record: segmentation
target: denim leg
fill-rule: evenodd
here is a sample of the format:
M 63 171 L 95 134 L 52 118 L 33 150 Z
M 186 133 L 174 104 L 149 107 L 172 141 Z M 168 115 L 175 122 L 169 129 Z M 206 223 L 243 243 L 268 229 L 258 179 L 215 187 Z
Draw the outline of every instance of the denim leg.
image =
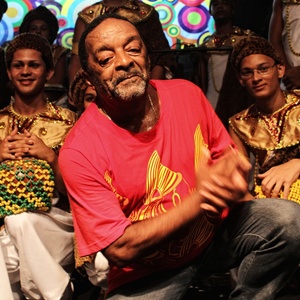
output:
M 274 299 L 279 290 L 283 287 L 293 274 L 299 265 L 300 259 L 300 205 L 291 201 L 276 199 L 260 199 L 255 201 L 243 202 L 235 207 L 221 227 L 211 244 L 200 257 L 200 272 L 204 270 L 209 273 L 228 269 L 239 266 L 236 289 L 230 294 L 230 299 L 260 299 L 264 300 L 269 299 Z
M 239 266 L 237 286 L 231 294 L 229 299 L 262 300 L 274 299 L 278 292 L 290 278 L 298 267 L 300 260 L 300 205 L 291 201 L 276 199 L 262 199 L 242 203 L 236 206 L 221 226 L 211 243 L 199 257 L 184 269 L 157 273 L 129 284 L 119 287 L 108 296 L 107 300 L 133 299 L 138 300 L 177 300 L 182 299 L 197 271 L 201 274 L 206 275 L 218 272 L 227 271 L 232 268 Z
M 142 279 L 136 281 L 125 285 L 118 288 L 110 294 L 108 295 L 107 300 L 119 300 L 123 299 L 146 300 L 178 300 L 182 299 L 189 287 L 189 285 L 196 273 L 196 268 L 191 265 L 179 270 L 172 270 L 163 272 L 159 272 Z

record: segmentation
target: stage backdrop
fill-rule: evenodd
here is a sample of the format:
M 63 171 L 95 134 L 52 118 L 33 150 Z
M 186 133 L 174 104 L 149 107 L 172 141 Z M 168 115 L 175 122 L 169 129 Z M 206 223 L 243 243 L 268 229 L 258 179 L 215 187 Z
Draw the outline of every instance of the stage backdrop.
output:
M 182 48 L 184 44 L 198 44 L 202 42 L 205 37 L 211 34 L 214 30 L 214 22 L 208 12 L 209 0 L 144 0 L 142 1 L 155 7 L 159 14 L 161 23 L 169 43 L 172 48 Z M 28 0 L 6 0 L 8 4 L 8 9 L 0 23 L 0 45 L 2 45 L 7 41 L 11 40 L 14 36 L 18 34 L 18 30 L 23 18 L 27 12 L 40 5 L 44 5 L 54 13 L 58 20 L 60 28 L 58 38 L 59 43 L 66 47 L 71 48 L 72 43 L 73 31 L 78 12 L 87 6 L 98 1 L 96 0 L 55 0 L 40 1 Z

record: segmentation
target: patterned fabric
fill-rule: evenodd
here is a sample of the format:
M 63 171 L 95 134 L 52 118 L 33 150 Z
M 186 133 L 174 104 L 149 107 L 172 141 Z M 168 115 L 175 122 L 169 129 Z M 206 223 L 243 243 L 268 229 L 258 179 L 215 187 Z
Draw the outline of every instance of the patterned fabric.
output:
M 228 47 L 232 47 L 236 45 L 240 40 L 246 38 L 246 37 L 254 35 L 254 34 L 255 33 L 248 29 L 243 29 L 236 26 L 234 26 L 234 31 L 224 36 L 219 36 L 214 33 L 214 34 L 206 38 L 202 44 L 199 46 L 211 47 L 209 48 Z
M 238 70 L 241 62 L 244 57 L 254 54 L 262 54 L 270 57 L 274 59 L 274 60 L 277 64 L 281 64 L 283 63 L 281 58 L 271 44 L 265 39 L 261 37 L 257 36 L 250 36 L 248 37 L 243 39 L 236 44 L 231 56 L 231 62 L 236 70 Z
M 253 194 L 258 198 L 266 198 L 261 189 L 261 181 L 256 175 L 264 173 L 273 167 L 283 164 L 295 158 L 300 158 L 300 91 L 294 90 L 293 92 L 285 94 L 286 104 L 280 109 L 269 115 L 265 115 L 259 112 L 255 104 L 251 106 L 247 109 L 237 114 L 230 119 L 229 123 L 231 127 L 241 140 L 248 146 L 250 150 L 256 157 L 254 176 L 254 187 Z M 298 179 L 292 186 L 290 192 L 289 199 L 300 203 L 300 184 Z
M 291 185 L 290 190 L 288 197 L 288 199 L 297 203 L 300 204 L 300 180 L 297 180 Z M 267 198 L 266 197 L 262 191 L 261 187 L 260 185 L 256 185 L 254 190 L 256 198 L 261 199 Z M 279 198 L 282 198 L 282 192 L 280 192 L 280 194 Z
M 22 33 L 14 38 L 8 45 L 5 52 L 5 59 L 6 65 L 9 69 L 14 54 L 16 51 L 24 49 L 32 49 L 42 53 L 43 60 L 44 60 L 48 70 L 50 70 L 54 68 L 53 56 L 50 44 L 45 38 L 40 35 L 31 33 Z
M 73 106 L 76 107 L 83 106 L 83 103 L 85 92 L 89 85 L 91 85 L 85 75 L 84 71 L 81 69 L 79 69 L 71 83 L 69 90 L 70 101 Z
M 58 151 L 63 143 L 65 138 L 69 131 L 75 123 L 77 119 L 77 115 L 68 109 L 56 106 L 48 102 L 46 110 L 44 112 L 31 116 L 23 116 L 16 113 L 13 108 L 13 103 L 0 111 L 0 140 L 2 140 L 12 132 L 14 126 L 18 126 L 19 133 L 26 129 L 35 134 L 42 139 L 44 143 L 58 153 Z
M 116 13 L 128 19 L 134 23 L 138 23 L 143 21 L 148 18 L 154 9 L 154 7 L 148 5 L 142 2 L 131 0 L 129 0 L 128 3 L 118 6 L 112 7 L 114 6 L 106 6 L 102 1 L 94 4 L 88 7 L 78 14 L 79 18 L 81 18 L 88 24 L 92 22 L 95 18 L 105 13 Z
M 285 94 L 286 104 L 281 108 L 270 115 L 266 115 L 259 112 L 255 104 L 254 104 L 247 109 L 233 116 L 229 121 L 232 128 L 242 141 L 251 148 L 261 150 L 276 150 L 290 147 L 300 143 L 300 128 L 299 124 L 300 108 L 300 90 L 295 90 L 291 93 Z
M 53 197 L 54 185 L 54 174 L 49 164 L 45 161 L 37 159 L 27 158 L 26 159 L 11 161 L 3 161 L 0 165 L 0 218 L 3 218 L 8 215 L 17 214 L 27 211 L 37 211 L 35 210 L 48 211 L 52 205 L 51 198 Z

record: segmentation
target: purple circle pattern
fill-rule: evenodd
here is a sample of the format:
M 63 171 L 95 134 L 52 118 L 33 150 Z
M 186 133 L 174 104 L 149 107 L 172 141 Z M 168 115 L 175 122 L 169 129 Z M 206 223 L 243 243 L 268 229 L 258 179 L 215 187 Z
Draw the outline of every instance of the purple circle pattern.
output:
M 214 26 L 213 20 L 209 14 L 208 9 L 210 0 L 142 0 L 146 3 L 155 7 L 159 14 L 163 29 L 170 45 L 179 42 L 183 43 L 187 42 L 196 44 L 202 41 L 202 36 L 206 36 L 213 32 Z M 6 0 L 8 4 L 8 9 L 0 24 L 0 43 L 2 44 L 11 39 L 18 34 L 18 30 L 22 19 L 28 11 L 40 5 L 47 6 L 57 17 L 60 27 L 57 41 L 67 48 L 71 48 L 73 32 L 78 12 L 85 7 L 98 1 L 82 0 L 46 0 L 42 1 L 36 0 Z
M 172 24 L 175 17 L 175 13 L 173 9 L 172 10 L 172 6 L 164 4 L 158 4 L 160 5 L 155 5 L 155 8 L 159 14 L 160 19 L 162 26 L 162 27 L 166 27 L 167 25 Z
M 201 33 L 207 26 L 209 17 L 209 13 L 208 12 L 205 8 L 201 7 L 187 7 L 185 6 L 179 13 L 179 23 L 182 28 L 186 31 L 192 33 Z M 199 18 L 200 22 L 193 24 L 190 21 L 191 14 L 194 14 Z

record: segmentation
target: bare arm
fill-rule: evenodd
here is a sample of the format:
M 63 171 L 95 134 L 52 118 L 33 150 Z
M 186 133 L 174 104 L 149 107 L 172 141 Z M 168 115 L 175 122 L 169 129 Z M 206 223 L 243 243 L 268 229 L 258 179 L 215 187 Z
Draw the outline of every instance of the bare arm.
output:
M 284 26 L 284 22 L 282 17 L 283 7 L 282 0 L 274 0 L 273 7 L 273 9 L 270 21 L 269 32 L 269 40 L 272 44 L 279 54 L 283 59 L 287 69 L 290 68 L 290 67 L 287 61 L 282 41 L 282 34 Z
M 203 213 L 218 214 L 224 209 L 230 207 L 242 198 L 247 191 L 247 183 L 244 178 L 244 175 L 251 166 L 234 151 L 227 154 L 215 164 L 210 164 L 207 159 L 201 162 L 197 176 L 197 187 L 196 191 L 185 199 L 182 204 L 174 208 L 166 213 L 150 219 L 132 224 L 131 226 L 127 227 L 123 235 L 108 247 L 104 251 L 105 256 L 115 265 L 119 267 L 125 266 L 148 253 L 177 234 L 184 228 L 193 222 Z M 226 175 L 223 171 L 226 170 Z

